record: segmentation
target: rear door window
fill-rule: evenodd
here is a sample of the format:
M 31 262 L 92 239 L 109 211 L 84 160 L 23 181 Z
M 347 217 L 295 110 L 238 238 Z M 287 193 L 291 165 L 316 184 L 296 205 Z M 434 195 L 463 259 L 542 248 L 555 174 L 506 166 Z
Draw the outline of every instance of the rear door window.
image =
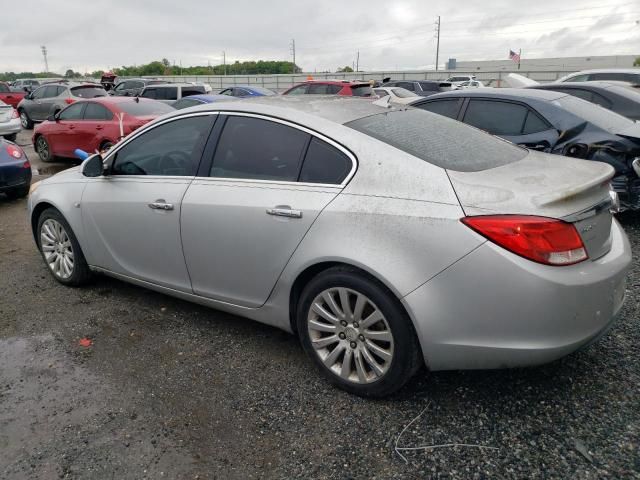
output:
M 11 90 L 10 89 L 6 84 L 2 83 L 0 83 L 0 93 L 10 93 Z
M 287 94 L 288 95 L 295 95 L 306 94 L 307 89 L 307 85 L 300 85 L 290 90 Z
M 418 108 L 451 118 L 456 119 L 461 105 L 464 99 L 460 98 L 461 99 L 447 99 L 437 100 L 425 103 L 417 106 Z
M 161 100 L 177 100 L 178 95 L 177 94 L 177 87 L 156 87 L 156 99 Z
M 398 82 L 394 85 L 405 89 L 406 89 L 413 92 L 417 89 L 416 88 L 413 82 Z
M 370 85 L 361 85 L 357 86 L 352 86 L 351 88 L 351 92 L 353 96 L 364 97 L 370 97 L 374 95 L 373 90 Z
M 310 94 L 317 94 L 322 95 L 329 94 L 329 88 L 327 88 L 331 85 L 323 84 L 312 84 L 310 85 L 309 85 L 307 93 Z
M 552 127 L 544 120 L 537 114 L 531 110 L 528 110 L 522 132 L 523 135 L 537 133 L 548 130 Z
M 440 89 L 439 85 L 438 83 L 426 82 L 420 82 L 420 85 L 423 91 L 439 91 Z
M 296 182 L 299 175 L 302 157 L 309 141 L 310 135 L 295 128 L 268 120 L 250 117 L 230 116 L 226 121 L 215 152 L 210 177 L 250 179 Z
M 474 126 L 494 135 L 511 136 L 516 135 L 520 135 L 525 121 L 528 110 L 525 106 L 513 103 L 489 100 L 471 99 L 469 103 L 463 119 L 464 123 Z
M 84 114 L 84 120 L 103 121 L 107 121 L 113 119 L 113 114 L 105 107 L 97 103 L 91 102 L 87 102 Z
M 206 90 L 202 87 L 194 86 L 195 87 L 190 87 L 182 88 L 181 96 L 183 97 L 187 97 L 187 96 L 204 94 Z
M 339 184 L 347 177 L 352 168 L 352 162 L 350 158 L 338 149 L 330 144 L 315 137 L 313 137 L 310 142 L 299 178 L 300 182 L 308 183 Z
M 156 99 L 157 98 L 156 93 L 156 88 L 147 88 L 142 92 L 141 97 L 145 98 L 154 99 Z

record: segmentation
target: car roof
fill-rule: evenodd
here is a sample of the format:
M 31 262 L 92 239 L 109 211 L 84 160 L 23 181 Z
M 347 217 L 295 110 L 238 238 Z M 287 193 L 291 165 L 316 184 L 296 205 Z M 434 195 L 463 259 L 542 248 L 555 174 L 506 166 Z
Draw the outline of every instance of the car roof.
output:
M 566 93 L 540 89 L 508 88 L 479 88 L 473 89 L 458 90 L 439 93 L 428 97 L 429 100 L 437 98 L 448 97 L 487 97 L 518 100 L 527 99 L 534 99 L 540 101 L 552 101 L 569 95 Z
M 597 69 L 583 70 L 569 74 L 571 76 L 579 74 L 602 73 L 625 73 L 640 74 L 640 68 L 609 68 L 607 69 Z
M 613 83 L 606 81 L 589 81 L 585 82 L 556 82 L 544 84 L 528 86 L 523 88 L 534 89 L 549 89 L 560 88 L 573 87 L 587 89 L 608 89 L 617 85 L 625 84 L 623 82 Z
M 336 79 L 332 80 L 324 80 L 320 79 L 318 80 L 307 80 L 295 85 L 295 86 L 307 84 L 320 84 L 345 85 L 351 85 L 349 86 L 358 85 L 370 85 L 368 81 L 346 80 L 340 80 Z
M 185 112 L 206 111 L 225 111 L 248 112 L 280 117 L 294 121 L 297 113 L 314 116 L 340 124 L 344 124 L 361 118 L 390 111 L 405 109 L 402 107 L 382 107 L 361 98 L 344 97 L 332 95 L 317 95 L 309 96 L 302 95 L 298 96 L 267 96 L 255 97 L 238 101 L 230 98 L 228 102 L 218 102 L 191 107 L 187 109 L 179 110 L 166 116 L 180 115 Z
M 85 99 L 79 101 L 76 103 L 83 102 L 95 102 L 103 104 L 111 105 L 115 105 L 122 104 L 130 102 L 156 102 L 156 100 L 138 97 L 126 96 L 104 96 L 100 97 L 97 97 Z

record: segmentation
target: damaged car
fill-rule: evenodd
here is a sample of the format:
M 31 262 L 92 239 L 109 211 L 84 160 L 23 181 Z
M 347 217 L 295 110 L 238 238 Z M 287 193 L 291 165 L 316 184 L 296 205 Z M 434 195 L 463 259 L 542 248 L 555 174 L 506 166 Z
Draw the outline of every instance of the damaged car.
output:
M 505 88 L 490 90 L 464 90 L 442 93 L 412 104 L 412 106 L 448 117 L 476 127 L 521 146 L 534 150 L 577 158 L 604 162 L 614 167 L 615 171 L 612 186 L 619 196 L 622 210 L 629 209 L 640 210 L 640 124 L 599 106 L 566 93 L 533 89 L 513 89 Z

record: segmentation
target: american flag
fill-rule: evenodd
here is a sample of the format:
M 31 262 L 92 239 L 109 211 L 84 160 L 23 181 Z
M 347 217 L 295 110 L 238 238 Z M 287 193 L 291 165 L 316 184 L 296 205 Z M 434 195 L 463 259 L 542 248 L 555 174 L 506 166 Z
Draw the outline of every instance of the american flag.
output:
M 520 54 L 517 53 L 511 50 L 510 49 L 509 55 L 509 59 L 513 60 L 514 62 L 519 64 L 520 62 Z

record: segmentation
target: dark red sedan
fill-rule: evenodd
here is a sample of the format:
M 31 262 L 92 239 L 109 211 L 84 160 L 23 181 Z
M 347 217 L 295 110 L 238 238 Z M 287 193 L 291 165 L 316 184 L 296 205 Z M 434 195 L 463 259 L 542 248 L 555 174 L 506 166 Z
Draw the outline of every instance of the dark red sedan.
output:
M 81 149 L 87 152 L 104 151 L 141 126 L 161 115 L 175 111 L 173 107 L 157 101 L 143 98 L 119 97 L 97 97 L 90 100 L 75 102 L 52 116 L 35 128 L 32 140 L 36 151 L 43 162 L 51 161 L 56 157 L 73 157 L 75 149 Z
M 337 80 L 309 80 L 292 87 L 283 93 L 283 95 L 298 95 L 305 94 L 328 95 L 352 96 L 361 97 L 377 97 L 373 91 L 370 83 L 361 81 Z

